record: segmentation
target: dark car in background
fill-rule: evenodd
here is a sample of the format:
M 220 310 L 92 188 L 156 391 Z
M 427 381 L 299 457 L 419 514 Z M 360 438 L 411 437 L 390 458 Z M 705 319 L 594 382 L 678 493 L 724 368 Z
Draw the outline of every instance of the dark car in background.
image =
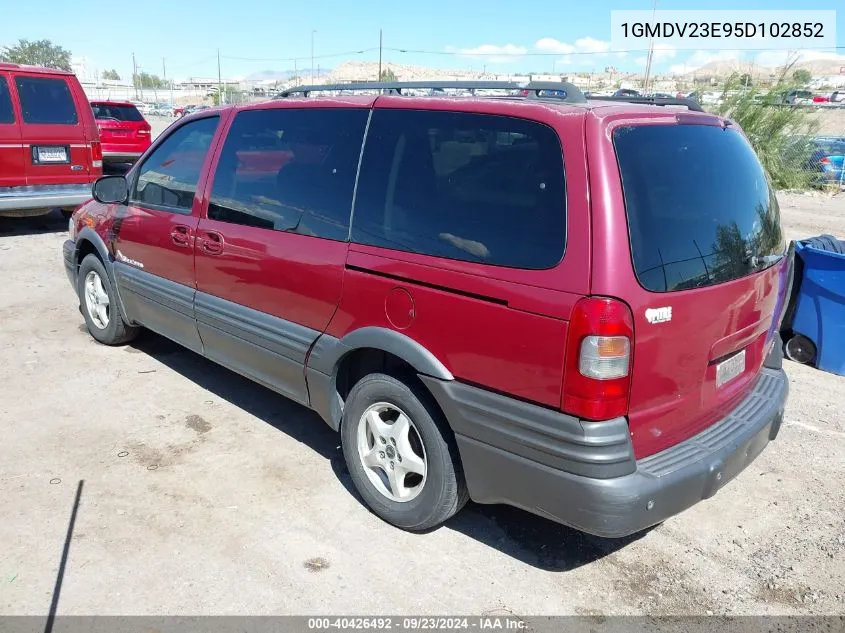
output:
M 133 103 L 118 101 L 92 101 L 91 105 L 100 135 L 103 153 L 103 161 L 110 163 L 131 163 L 138 159 L 151 144 L 151 127 Z

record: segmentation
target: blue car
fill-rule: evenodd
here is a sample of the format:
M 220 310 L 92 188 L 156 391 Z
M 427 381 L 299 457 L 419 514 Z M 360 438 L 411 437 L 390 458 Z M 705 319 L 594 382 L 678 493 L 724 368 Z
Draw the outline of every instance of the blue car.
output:
M 845 137 L 817 137 L 812 140 L 812 151 L 807 165 L 808 169 L 819 173 L 819 184 L 836 184 L 841 185 L 845 184 Z

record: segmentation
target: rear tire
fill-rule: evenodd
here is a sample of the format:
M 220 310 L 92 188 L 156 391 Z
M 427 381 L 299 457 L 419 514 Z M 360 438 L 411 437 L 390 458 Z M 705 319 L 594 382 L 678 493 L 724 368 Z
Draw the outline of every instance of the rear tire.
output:
M 85 257 L 80 265 L 77 278 L 77 289 L 82 313 L 89 333 L 99 342 L 108 345 L 119 345 L 130 341 L 138 335 L 139 328 L 127 324 L 124 320 L 115 291 L 101 261 L 92 253 Z
M 364 377 L 352 389 L 347 399 L 341 425 L 341 441 L 345 460 L 355 487 L 371 510 L 387 522 L 408 531 L 423 531 L 443 523 L 461 509 L 468 499 L 468 495 L 455 440 L 451 430 L 430 396 L 412 377 L 403 382 L 391 376 L 377 373 Z

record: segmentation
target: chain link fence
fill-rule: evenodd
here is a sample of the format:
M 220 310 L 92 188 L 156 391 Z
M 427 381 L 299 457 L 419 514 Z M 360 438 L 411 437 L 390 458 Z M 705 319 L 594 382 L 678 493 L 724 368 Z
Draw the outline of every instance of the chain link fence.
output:
M 789 139 L 779 153 L 781 179 L 785 180 L 785 188 L 794 189 L 829 189 L 840 190 L 845 189 L 845 126 L 836 134 L 821 133 L 811 137 Z

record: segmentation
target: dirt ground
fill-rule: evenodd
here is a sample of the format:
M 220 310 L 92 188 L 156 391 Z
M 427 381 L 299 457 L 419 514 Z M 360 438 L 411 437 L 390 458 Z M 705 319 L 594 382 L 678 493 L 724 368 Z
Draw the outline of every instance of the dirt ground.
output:
M 151 333 L 129 346 L 112 348 L 97 344 L 86 332 L 63 269 L 61 250 L 66 224 L 59 217 L 25 221 L 0 220 L 0 438 L 0 614 L 45 614 L 57 598 L 59 614 L 408 614 L 845 614 L 845 379 L 789 363 L 791 394 L 781 434 L 746 471 L 712 498 L 636 538 L 613 541 L 590 537 L 515 509 L 471 504 L 444 526 L 425 535 L 411 535 L 388 526 L 366 510 L 353 492 L 336 436 L 316 415 Z M 845 198 L 783 195 L 783 220 L 790 238 L 831 231 L 845 237 Z M 65 566 L 59 566 L 78 487 L 81 491 Z M 62 579 L 60 596 L 54 597 L 57 575 Z

